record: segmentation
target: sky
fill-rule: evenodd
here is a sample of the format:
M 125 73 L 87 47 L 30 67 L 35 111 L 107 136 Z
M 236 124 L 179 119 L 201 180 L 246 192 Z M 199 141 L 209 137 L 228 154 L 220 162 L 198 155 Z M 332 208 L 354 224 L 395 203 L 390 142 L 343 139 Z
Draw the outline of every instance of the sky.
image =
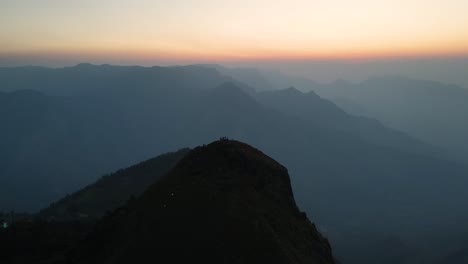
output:
M 58 67 L 84 62 L 132 65 L 166 65 L 200 63 L 216 63 L 235 66 L 271 67 L 295 74 L 310 76 L 319 81 L 331 81 L 337 78 L 359 80 L 374 74 L 400 74 L 455 83 L 468 87 L 468 0 L 251 0 L 84 0 L 0 0 L 0 66 L 38 65 Z
M 169 1 L 149 0 L 29 0 L 0 0 L 0 55 L 78 56 L 138 59 L 213 60 L 352 58 L 413 56 L 438 56 L 468 54 L 468 0 L 340 0 L 315 1 L 311 0 L 231 0 L 173 0 Z

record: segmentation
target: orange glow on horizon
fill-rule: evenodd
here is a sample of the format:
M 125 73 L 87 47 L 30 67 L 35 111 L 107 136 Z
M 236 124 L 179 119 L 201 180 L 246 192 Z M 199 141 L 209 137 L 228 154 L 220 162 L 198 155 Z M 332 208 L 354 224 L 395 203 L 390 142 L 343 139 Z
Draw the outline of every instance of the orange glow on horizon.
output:
M 343 51 L 286 51 L 282 50 L 278 51 L 272 50 L 229 50 L 226 52 L 219 52 L 201 51 L 191 52 L 183 50 L 178 51 L 164 50 L 148 50 L 140 49 L 136 50 L 102 49 L 65 49 L 21 51 L 9 52 L 0 52 L 0 55 L 21 56 L 45 56 L 53 58 L 66 57 L 81 58 L 85 59 L 116 60 L 155 61 L 159 60 L 172 61 L 189 61 L 212 62 L 253 60 L 266 61 L 273 60 L 277 61 L 288 60 L 340 60 L 398 58 L 429 57 L 463 57 L 468 56 L 468 46 L 455 49 L 451 48 L 443 49 L 424 49 L 417 47 L 404 50 L 394 50 L 390 48 L 384 49 L 374 48 L 374 49 Z
M 431 56 L 468 56 L 468 0 L 358 0 L 352 1 L 338 0 L 320 1 L 298 0 L 279 0 L 275 1 L 259 0 L 174 0 L 169 2 L 144 0 L 95 1 L 91 0 L 73 0 L 67 1 L 45 0 L 37 3 L 20 0 L 3 0 L 0 9 L 0 55 L 13 56 L 36 56 L 71 57 L 85 60 L 94 58 L 150 61 L 158 59 L 176 61 L 198 61 L 202 62 L 252 60 L 353 59 Z

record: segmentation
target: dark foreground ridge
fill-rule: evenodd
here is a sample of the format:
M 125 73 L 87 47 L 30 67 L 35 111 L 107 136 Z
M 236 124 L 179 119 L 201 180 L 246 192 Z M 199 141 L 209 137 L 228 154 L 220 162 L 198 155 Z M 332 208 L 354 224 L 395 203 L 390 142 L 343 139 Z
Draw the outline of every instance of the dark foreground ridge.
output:
M 329 243 L 316 229 L 306 216 L 298 210 L 293 195 L 287 170 L 281 165 L 258 150 L 238 141 L 222 140 L 195 149 L 185 156 L 173 170 L 134 201 L 104 218 L 79 249 L 75 251 L 72 257 L 78 263 L 144 263 L 150 260 L 179 263 L 334 263 Z
M 19 219 L 7 228 L 0 229 L 0 263 L 57 263 L 117 263 L 209 263 L 330 264 L 334 263 L 329 243 L 298 208 L 295 202 L 287 169 L 255 148 L 237 141 L 223 139 L 202 147 L 166 154 L 112 174 L 43 210 L 36 218 Z M 104 210 L 110 210 L 116 206 L 120 207 L 100 218 Z M 88 213 L 93 217 L 81 218 L 75 215 Z M 132 199 L 125 198 L 136 193 Z

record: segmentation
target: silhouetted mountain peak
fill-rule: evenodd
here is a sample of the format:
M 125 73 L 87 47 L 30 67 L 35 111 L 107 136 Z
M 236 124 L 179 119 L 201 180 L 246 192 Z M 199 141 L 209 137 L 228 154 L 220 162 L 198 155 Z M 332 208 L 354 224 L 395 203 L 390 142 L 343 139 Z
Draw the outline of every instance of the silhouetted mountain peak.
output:
M 313 92 L 304 93 L 294 87 L 289 88 L 280 90 L 270 91 L 259 93 L 258 100 L 267 106 L 272 107 L 290 112 L 294 109 L 296 110 L 294 114 L 305 114 L 308 112 L 311 112 L 307 114 L 320 113 L 333 113 L 338 111 L 342 112 L 336 106 L 332 104 L 328 101 L 323 99 Z
M 303 94 L 303 93 L 294 87 L 290 87 L 288 88 L 287 88 L 283 90 L 285 92 L 283 93 L 298 95 Z
M 288 88 L 279 90 L 263 92 L 262 91 L 261 95 L 269 95 L 281 98 L 283 98 L 283 100 L 293 100 L 293 99 L 297 100 L 306 101 L 310 103 L 310 104 L 321 103 L 326 100 L 324 100 L 319 97 L 316 93 L 312 91 L 305 93 L 301 91 L 294 87 L 290 87 Z
M 89 68 L 98 67 L 100 66 L 89 63 L 80 63 L 72 67 L 73 68 L 84 69 Z
M 213 68 L 222 68 L 223 66 L 219 64 L 213 63 L 209 64 L 211 63 L 207 63 L 205 64 L 194 64 L 194 66 L 208 67 Z
M 116 263 L 140 262 L 156 256 L 160 259 L 169 259 L 175 263 L 203 262 L 212 263 L 334 263 L 329 244 L 320 234 L 303 213 L 298 210 L 294 200 L 287 170 L 281 165 L 255 148 L 240 142 L 224 139 L 201 147 L 197 147 L 184 157 L 170 173 L 148 189 L 140 198 L 105 218 L 79 252 L 80 263 L 104 263 L 110 261 Z
M 242 191 L 254 187 L 257 191 L 268 190 L 272 195 L 274 194 L 279 202 L 285 202 L 295 206 L 292 190 L 286 168 L 260 151 L 244 143 L 238 141 L 225 139 L 214 142 L 206 146 L 196 148 L 192 151 L 179 163 L 178 167 L 190 167 L 194 170 L 184 174 L 187 177 L 192 177 L 194 171 L 202 170 L 209 178 L 204 178 L 217 184 L 220 189 L 229 189 L 233 191 Z M 220 172 L 229 174 L 220 178 Z

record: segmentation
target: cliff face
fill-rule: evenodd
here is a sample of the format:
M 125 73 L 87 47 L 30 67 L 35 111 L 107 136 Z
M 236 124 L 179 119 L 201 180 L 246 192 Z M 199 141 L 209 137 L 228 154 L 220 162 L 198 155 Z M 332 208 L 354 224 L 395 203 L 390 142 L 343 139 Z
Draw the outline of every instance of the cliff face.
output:
M 281 165 L 258 150 L 237 141 L 221 140 L 193 150 L 184 157 L 175 168 L 159 181 L 150 187 L 137 199 L 130 202 L 124 207 L 105 217 L 98 225 L 82 246 L 76 250 L 71 258 L 80 263 L 144 263 L 150 260 L 162 260 L 180 263 L 200 262 L 209 263 L 334 263 L 329 243 L 297 207 L 293 195 L 287 170 Z

